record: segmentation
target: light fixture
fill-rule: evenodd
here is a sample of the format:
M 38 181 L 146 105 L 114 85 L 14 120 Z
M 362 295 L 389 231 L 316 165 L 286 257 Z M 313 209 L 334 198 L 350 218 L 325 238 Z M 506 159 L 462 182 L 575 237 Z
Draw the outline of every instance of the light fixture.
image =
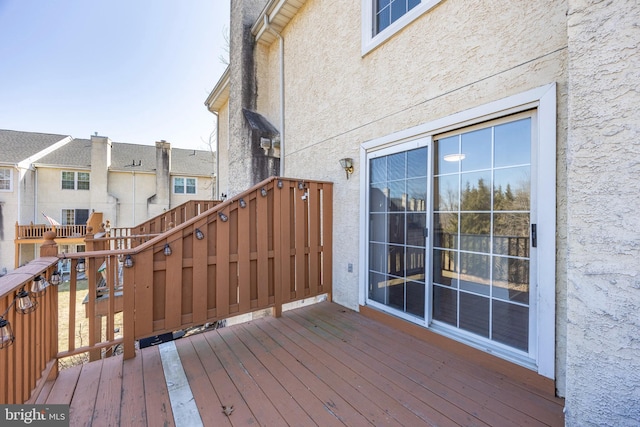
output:
M 242 198 L 240 198 L 239 201 L 239 206 L 242 208 L 246 208 L 247 204 L 245 200 Z
M 15 308 L 17 313 L 23 314 L 27 314 L 33 312 L 37 307 L 37 301 L 32 300 L 28 292 L 22 288 L 17 294 L 15 300 L 16 304 Z
M 163 251 L 165 256 L 170 256 L 172 253 L 172 251 L 168 243 L 166 243 L 164 247 L 164 251 Z
M 353 159 L 351 158 L 344 158 L 339 160 L 341 167 L 345 170 L 347 179 L 349 179 L 349 175 L 353 173 L 354 169 L 353 164 Z
M 266 188 L 264 186 L 260 191 L 262 196 L 265 197 L 268 195 L 268 192 Z
M 0 350 L 9 347 L 15 340 L 15 335 L 14 335 L 9 321 L 4 318 L 0 316 Z
M 123 262 L 123 266 L 126 268 L 130 268 L 133 267 L 133 257 L 132 259 L 131 255 L 126 255 L 126 256 Z
M 33 296 L 38 297 L 44 295 L 45 292 L 48 285 L 48 283 L 45 278 L 39 275 L 35 276 L 31 284 L 30 291 Z
M 460 154 L 449 154 L 444 156 L 443 159 L 444 160 L 448 162 L 457 162 L 465 159 L 466 155 L 462 153 Z
M 300 190 L 304 190 L 305 186 L 305 185 L 304 181 L 299 181 L 297 186 L 298 186 L 299 191 Z
M 277 187 L 280 189 L 284 188 L 283 187 L 283 182 L 280 178 L 277 183 Z
M 200 229 L 196 228 L 194 233 L 196 238 L 199 240 L 201 240 L 205 238 L 204 234 Z
M 51 275 L 49 281 L 50 284 L 54 286 L 58 286 L 59 285 L 61 281 L 61 277 L 58 271 L 56 270 L 54 270 Z
M 80 273 L 84 272 L 85 270 L 85 262 L 84 258 L 79 258 L 78 261 L 76 268 L 76 271 Z
M 228 216 L 223 213 L 224 212 L 219 212 L 219 214 L 218 214 L 222 222 L 227 222 L 228 220 Z

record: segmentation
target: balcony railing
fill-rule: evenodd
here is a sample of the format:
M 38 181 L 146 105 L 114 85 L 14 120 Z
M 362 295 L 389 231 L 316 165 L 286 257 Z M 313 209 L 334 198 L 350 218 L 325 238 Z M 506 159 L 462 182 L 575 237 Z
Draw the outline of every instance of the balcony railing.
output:
M 190 200 L 172 209 L 146 221 L 134 227 L 111 227 L 109 234 L 112 239 L 111 249 L 126 249 L 135 247 L 172 228 L 182 224 L 221 203 L 221 201 L 211 200 Z
M 57 373 L 56 361 L 87 353 L 90 361 L 108 355 L 122 345 L 125 358 L 135 357 L 135 340 L 209 323 L 260 310 L 271 309 L 277 317 L 281 314 L 283 304 L 324 294 L 331 295 L 332 271 L 332 183 L 271 178 L 245 192 L 210 209 L 131 249 L 111 250 L 111 239 L 97 238 L 89 233 L 86 237 L 87 252 L 60 255 L 56 258 L 41 258 L 14 272 L 0 280 L 0 309 L 8 307 L 18 290 L 39 274 L 51 275 L 59 258 L 71 259 L 68 289 L 62 299 L 57 292 L 48 292 L 41 302 L 46 309 L 32 318 L 10 312 L 8 318 L 16 331 L 16 343 L 7 349 L 0 349 L 0 401 L 18 404 L 28 400 L 38 380 Z M 57 253 L 53 233 L 47 233 L 40 256 Z M 16 375 L 25 375 L 17 387 Z M 22 275 L 19 283 L 12 278 Z M 77 300 L 85 307 L 78 309 Z M 58 311 L 65 304 L 68 309 Z

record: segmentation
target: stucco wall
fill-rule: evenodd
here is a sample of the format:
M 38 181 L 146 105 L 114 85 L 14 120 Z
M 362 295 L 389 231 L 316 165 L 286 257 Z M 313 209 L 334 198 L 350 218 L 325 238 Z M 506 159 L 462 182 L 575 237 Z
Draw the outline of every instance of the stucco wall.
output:
M 558 83 L 557 162 L 558 189 L 557 246 L 558 257 L 557 270 L 557 384 L 560 394 L 564 394 L 565 316 L 566 275 L 564 254 L 566 250 L 566 194 L 563 189 L 566 178 L 565 166 L 567 105 L 567 75 L 566 2 L 541 0 L 514 4 L 497 1 L 469 2 L 444 1 L 373 51 L 362 57 L 360 52 L 361 2 L 347 2 L 338 9 L 331 3 L 309 0 L 284 30 L 286 98 L 285 131 L 285 176 L 334 181 L 334 301 L 351 308 L 358 307 L 358 250 L 365 237 L 359 235 L 359 189 L 364 165 L 358 164 L 359 148 L 363 142 L 553 82 Z M 278 118 L 278 47 L 276 43 L 258 53 L 269 58 L 258 65 L 257 82 L 259 111 L 269 118 Z M 354 173 L 348 181 L 338 162 L 344 156 L 356 160 Z M 348 272 L 348 264 L 353 264 L 353 272 Z
M 62 209 L 91 209 L 91 185 L 89 190 L 63 190 L 61 187 L 62 177 L 62 171 L 86 172 L 90 174 L 90 170 L 67 168 L 63 169 L 45 168 L 38 168 L 38 210 L 41 211 L 62 223 Z M 37 220 L 38 223 L 44 223 L 44 217 L 42 222 Z
M 18 221 L 18 171 L 12 167 L 12 191 L 4 191 L 0 192 L 0 208 L 1 212 L 0 225 L 2 233 L 0 233 L 0 269 L 5 268 L 9 271 L 14 270 L 14 264 L 15 252 L 13 239 L 16 221 Z
M 113 227 L 131 227 L 141 223 L 150 217 L 147 207 L 147 200 L 156 193 L 156 179 L 155 174 L 151 173 L 137 172 L 109 172 L 108 185 L 109 191 L 117 200 L 117 206 L 115 210 L 115 215 L 109 216 L 105 216 L 105 220 L 109 219 Z
M 638 83 L 640 79 L 640 26 L 640 8 L 635 0 L 607 2 L 569 0 L 568 19 L 569 54 L 569 129 L 567 190 L 569 211 L 568 219 L 567 370 L 567 425 L 586 426 L 640 426 L 640 289 L 640 183 L 640 124 Z

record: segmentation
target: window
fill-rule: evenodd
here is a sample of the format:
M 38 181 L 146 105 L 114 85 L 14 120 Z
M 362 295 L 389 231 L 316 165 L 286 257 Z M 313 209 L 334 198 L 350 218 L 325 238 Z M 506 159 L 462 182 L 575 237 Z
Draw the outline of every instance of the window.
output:
M 174 177 L 173 180 L 173 192 L 176 194 L 196 194 L 196 186 L 197 182 L 196 178 Z
M 90 173 L 85 172 L 62 171 L 62 189 L 79 190 L 90 190 Z
M 0 168 L 0 191 L 12 191 L 12 169 L 8 168 Z
M 89 209 L 63 209 L 61 219 L 62 217 L 62 225 L 86 225 L 87 221 L 89 217 Z
M 363 143 L 361 147 L 362 164 L 367 165 L 366 178 L 361 183 L 361 235 L 366 236 L 360 248 L 362 263 L 360 303 L 382 310 L 467 344 L 528 367 L 549 378 L 555 377 L 555 244 L 556 200 L 555 161 L 556 85 L 551 84 Z
M 424 13 L 431 9 L 442 0 L 362 0 L 362 54 L 364 55 L 388 39 L 404 27 Z

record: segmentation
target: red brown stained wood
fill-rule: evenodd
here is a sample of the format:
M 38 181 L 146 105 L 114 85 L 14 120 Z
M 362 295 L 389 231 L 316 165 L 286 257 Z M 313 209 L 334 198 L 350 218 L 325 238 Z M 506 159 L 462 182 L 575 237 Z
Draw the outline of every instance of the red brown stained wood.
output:
M 561 426 L 564 422 L 562 413 L 563 401 L 541 390 L 535 378 L 528 386 L 529 375 L 517 371 L 513 365 L 488 355 L 493 360 L 474 363 L 478 355 L 472 351 L 473 359 L 457 354 L 436 343 L 420 340 L 406 333 L 332 303 L 326 302 L 282 313 L 282 318 L 265 318 L 177 340 L 176 345 L 204 425 L 255 425 L 314 424 L 323 426 L 342 425 L 440 425 Z M 121 425 L 174 425 L 173 417 L 158 349 L 152 347 L 137 351 L 136 357 L 123 362 L 120 356 L 61 371 L 55 383 L 45 384 L 37 401 L 51 403 L 72 403 L 72 427 L 93 420 L 94 425 L 103 425 L 102 420 L 119 420 Z M 222 413 L 222 405 L 234 407 L 233 413 L 228 417 Z M 117 393 L 118 384 L 122 384 L 121 397 Z M 120 368 L 122 381 L 117 379 Z

